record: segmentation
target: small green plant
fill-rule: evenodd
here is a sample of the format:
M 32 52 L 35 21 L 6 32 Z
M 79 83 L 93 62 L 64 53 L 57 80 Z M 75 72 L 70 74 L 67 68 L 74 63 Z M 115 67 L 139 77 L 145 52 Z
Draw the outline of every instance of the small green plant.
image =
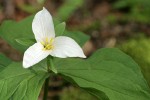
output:
M 58 74 L 60 75 L 69 82 L 75 85 L 89 93 L 94 96 L 99 100 L 150 100 L 150 90 L 147 83 L 144 78 L 137 63 L 130 57 L 118 49 L 114 48 L 105 48 L 95 51 L 93 55 L 86 59 L 81 59 L 86 57 L 85 56 L 81 48 L 89 39 L 89 37 L 81 32 L 77 31 L 72 32 L 65 30 L 65 26 L 64 22 L 54 21 L 54 26 L 53 23 L 52 17 L 48 12 L 45 8 L 38 12 L 35 16 L 31 16 L 19 22 L 11 21 L 5 21 L 0 27 L 0 36 L 11 45 L 11 46 L 24 54 L 23 62 L 18 62 L 12 61 L 0 54 L 0 100 L 37 100 L 42 87 L 45 81 L 44 89 L 44 93 L 43 100 L 47 100 L 49 78 L 51 78 L 52 74 Z M 74 57 L 72 58 L 65 58 L 67 57 Z M 74 58 L 79 57 L 81 58 Z

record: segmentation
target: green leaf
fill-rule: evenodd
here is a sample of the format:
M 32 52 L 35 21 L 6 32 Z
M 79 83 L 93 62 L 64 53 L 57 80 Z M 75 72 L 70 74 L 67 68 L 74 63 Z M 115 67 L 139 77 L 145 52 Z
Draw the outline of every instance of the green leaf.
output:
M 55 33 L 58 35 L 56 36 L 60 36 L 64 33 L 66 25 L 66 24 L 67 23 L 63 22 L 59 24 L 55 27 Z
M 5 67 L 0 73 L 0 100 L 37 100 L 42 86 L 45 80 L 49 75 L 46 71 L 46 70 L 41 68 L 41 65 L 40 67 L 36 66 L 34 66 L 34 69 L 25 69 L 22 67 L 22 63 L 13 63 L 8 66 Z
M 142 75 L 138 65 L 128 56 L 119 50 L 117 49 L 109 48 L 105 48 L 107 49 L 101 49 L 94 53 L 91 57 L 86 60 L 78 59 L 56 59 L 55 58 L 54 63 L 57 69 L 58 73 L 62 74 L 65 77 L 69 77 L 68 80 L 74 83 L 75 83 L 82 88 L 90 88 L 95 89 L 101 92 L 102 90 L 103 94 L 95 91 L 94 93 L 91 90 L 92 94 L 95 94 L 100 100 L 101 98 L 99 97 L 104 97 L 102 100 L 108 97 L 111 100 L 149 100 L 150 98 L 150 90 L 145 80 Z
M 34 38 L 34 35 L 32 31 L 32 26 L 31 28 L 32 24 L 32 21 L 34 16 L 31 16 L 19 22 L 11 21 L 4 21 L 4 22 L 0 27 L 0 37 L 1 37 L 5 40 L 13 47 L 21 51 L 25 51 L 28 47 L 24 46 L 21 45 L 16 42 L 16 39 L 23 38 L 32 38 L 30 39 Z
M 58 73 L 56 68 L 55 67 L 53 63 L 53 58 L 52 57 L 48 60 L 50 60 L 50 71 L 51 69 L 53 73 L 54 72 L 56 75 Z
M 101 91 L 96 89 L 90 88 L 82 88 L 91 94 L 96 97 L 100 100 L 109 100 L 109 99 L 104 92 Z
M 29 46 L 33 45 L 36 41 L 35 39 L 30 39 L 24 38 L 23 38 L 16 39 L 17 42 L 22 45 L 25 46 L 29 47 Z

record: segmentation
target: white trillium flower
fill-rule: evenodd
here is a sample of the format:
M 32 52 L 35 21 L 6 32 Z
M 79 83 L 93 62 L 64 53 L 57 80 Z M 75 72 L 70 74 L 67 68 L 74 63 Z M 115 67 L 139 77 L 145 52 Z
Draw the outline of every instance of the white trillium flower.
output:
M 55 37 L 55 33 L 54 26 L 53 22 L 52 17 L 48 11 L 44 8 L 42 9 L 44 10 L 39 11 L 35 16 L 32 23 L 32 28 L 36 41 L 38 42 L 31 46 L 25 51 L 23 59 L 23 67 L 26 68 L 30 67 L 39 62 L 45 58 L 50 55 L 53 56 L 62 58 L 71 57 L 77 57 L 86 58 L 86 57 L 83 52 L 83 51 L 79 45 L 71 38 L 70 37 L 62 36 Z

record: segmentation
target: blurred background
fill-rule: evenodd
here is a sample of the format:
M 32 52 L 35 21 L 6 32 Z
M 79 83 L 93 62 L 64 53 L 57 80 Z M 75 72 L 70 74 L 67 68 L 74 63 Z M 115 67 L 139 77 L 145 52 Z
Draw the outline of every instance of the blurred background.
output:
M 89 56 L 96 50 L 101 48 L 110 47 L 114 47 L 119 48 L 123 51 L 129 55 L 138 63 L 141 68 L 143 74 L 150 87 L 150 28 L 150 0 L 0 0 L 0 25 L 5 20 L 14 20 L 19 21 L 30 15 L 34 14 L 38 11 L 42 9 L 43 6 L 45 6 L 55 18 L 61 19 L 61 21 L 65 21 L 67 25 L 67 30 L 77 30 L 83 32 L 91 37 L 89 41 L 84 45 L 83 49 L 86 55 Z M 49 91 L 48 100 L 97 100 L 95 98 L 84 91 L 75 86 L 73 86 L 67 82 L 59 76 L 53 76 L 49 85 Z M 0 37 L 0 53 L 4 54 L 8 57 L 15 61 L 22 61 L 22 54 L 14 49 L 9 45 Z M 43 94 L 42 90 L 38 100 L 41 100 Z

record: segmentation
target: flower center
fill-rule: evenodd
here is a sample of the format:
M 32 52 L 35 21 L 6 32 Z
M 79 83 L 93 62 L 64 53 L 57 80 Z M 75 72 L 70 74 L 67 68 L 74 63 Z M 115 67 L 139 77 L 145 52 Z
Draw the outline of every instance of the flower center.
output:
M 52 50 L 54 47 L 52 43 L 53 43 L 54 39 L 52 38 L 49 40 L 47 37 L 44 42 L 41 42 L 41 43 L 43 46 L 44 47 L 43 50 Z

